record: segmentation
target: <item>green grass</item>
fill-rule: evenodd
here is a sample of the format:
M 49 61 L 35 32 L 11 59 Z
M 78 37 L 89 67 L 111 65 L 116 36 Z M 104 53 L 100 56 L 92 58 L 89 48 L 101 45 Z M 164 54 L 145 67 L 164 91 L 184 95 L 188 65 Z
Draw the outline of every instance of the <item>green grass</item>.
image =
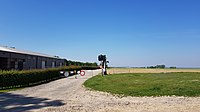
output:
M 125 96 L 173 96 L 171 95 L 180 96 L 189 96 L 191 97 L 200 96 L 200 73 L 132 73 L 128 74 L 118 74 L 108 75 L 103 77 L 100 75 L 91 78 L 84 83 L 84 86 L 88 87 L 94 90 L 102 91 L 107 92 L 114 94 L 119 94 Z
M 24 87 L 22 88 L 16 88 L 8 89 L 0 90 L 0 93 L 11 92 L 9 91 L 14 91 L 22 89 L 24 89 Z

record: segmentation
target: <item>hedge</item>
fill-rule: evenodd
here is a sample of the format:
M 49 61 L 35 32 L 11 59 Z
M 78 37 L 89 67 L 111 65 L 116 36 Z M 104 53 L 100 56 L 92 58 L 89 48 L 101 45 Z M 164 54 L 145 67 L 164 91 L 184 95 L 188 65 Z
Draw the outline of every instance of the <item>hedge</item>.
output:
M 60 71 L 72 71 L 77 70 L 90 70 L 99 69 L 99 67 L 92 67 L 70 66 L 67 66 L 63 67 L 56 68 L 42 69 L 27 70 L 19 71 L 0 71 L 0 89 L 8 89 L 12 88 L 23 87 L 35 85 L 51 81 L 57 79 L 61 78 Z

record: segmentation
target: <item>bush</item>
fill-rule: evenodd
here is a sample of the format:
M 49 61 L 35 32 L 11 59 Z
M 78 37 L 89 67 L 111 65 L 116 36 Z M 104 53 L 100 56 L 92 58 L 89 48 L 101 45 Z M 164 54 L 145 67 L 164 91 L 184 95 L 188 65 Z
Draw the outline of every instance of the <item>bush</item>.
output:
M 176 67 L 170 67 L 170 69 L 176 69 Z
M 84 69 L 85 70 L 92 70 L 100 68 L 98 67 L 89 67 L 83 66 L 85 67 L 77 66 L 66 66 L 57 68 L 41 69 L 30 70 L 16 71 L 0 71 L 0 89 L 4 89 L 20 87 L 30 86 L 47 82 L 57 79 L 61 78 L 60 71 L 71 71 Z

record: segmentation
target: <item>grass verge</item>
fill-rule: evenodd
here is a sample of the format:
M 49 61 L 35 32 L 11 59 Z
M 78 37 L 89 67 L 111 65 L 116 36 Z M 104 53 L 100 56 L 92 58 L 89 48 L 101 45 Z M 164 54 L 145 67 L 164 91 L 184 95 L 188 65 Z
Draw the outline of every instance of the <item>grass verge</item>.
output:
M 116 74 L 108 75 L 103 77 L 100 75 L 91 78 L 85 82 L 84 81 L 84 86 L 92 89 L 95 90 L 107 92 L 114 94 L 117 94 L 125 96 L 173 96 L 171 95 L 180 96 L 187 96 L 191 97 L 200 96 L 200 73 L 131 73 L 125 74 Z
M 3 93 L 12 91 L 24 89 L 22 88 L 11 88 L 13 89 L 8 89 L 0 90 L 0 93 Z

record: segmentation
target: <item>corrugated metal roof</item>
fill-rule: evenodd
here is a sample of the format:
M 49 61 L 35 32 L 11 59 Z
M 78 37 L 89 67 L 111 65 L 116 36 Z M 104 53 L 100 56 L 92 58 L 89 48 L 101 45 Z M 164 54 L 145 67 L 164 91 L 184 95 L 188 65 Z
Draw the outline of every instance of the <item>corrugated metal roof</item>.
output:
M 13 48 L 14 47 L 0 46 L 0 51 L 3 51 L 15 53 L 26 54 L 30 55 L 39 56 L 51 58 L 61 59 L 61 58 L 54 56 L 49 55 L 41 53 L 34 52 L 25 50 L 21 50 Z

